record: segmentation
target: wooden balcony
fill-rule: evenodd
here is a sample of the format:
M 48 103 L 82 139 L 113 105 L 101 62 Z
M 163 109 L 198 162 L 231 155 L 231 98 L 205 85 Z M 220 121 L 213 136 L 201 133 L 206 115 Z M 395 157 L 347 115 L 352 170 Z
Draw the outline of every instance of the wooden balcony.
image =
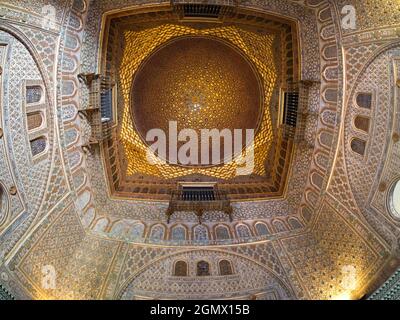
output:
M 110 138 L 111 134 L 113 107 L 114 84 L 111 78 L 91 73 L 89 74 L 81 74 L 77 76 L 81 82 L 85 83 L 88 89 L 88 105 L 83 109 L 78 111 L 87 119 L 91 126 L 91 135 L 89 143 L 92 144 L 98 144 L 106 139 Z
M 288 83 L 283 91 L 281 99 L 282 107 L 281 105 L 282 123 L 281 127 L 284 137 L 293 141 L 298 144 L 304 143 L 307 123 L 311 117 L 317 117 L 318 114 L 309 111 L 310 99 L 310 92 L 311 88 L 314 84 L 320 82 L 310 81 L 301 81 L 294 83 Z
M 173 0 L 172 3 L 176 12 L 181 20 L 188 21 L 211 21 L 209 22 L 221 21 L 222 22 L 225 16 L 232 14 L 237 6 L 237 1 L 233 0 L 218 0 L 209 1 L 205 3 L 201 0 Z
M 182 189 L 174 191 L 171 196 L 169 207 L 166 213 L 168 224 L 172 215 L 176 212 L 194 212 L 197 216 L 201 225 L 203 214 L 208 211 L 219 211 L 224 213 L 229 216 L 230 221 L 232 221 L 232 216 L 233 210 L 229 199 L 226 193 L 218 190 L 199 188 L 197 189 L 193 188 L 189 190 Z

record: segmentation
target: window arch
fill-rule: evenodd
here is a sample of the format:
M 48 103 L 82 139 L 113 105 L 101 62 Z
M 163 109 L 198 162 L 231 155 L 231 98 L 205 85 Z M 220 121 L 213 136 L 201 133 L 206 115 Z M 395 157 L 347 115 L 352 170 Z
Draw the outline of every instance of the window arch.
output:
M 133 191 L 133 193 L 140 193 L 140 187 L 135 187 Z
M 184 261 L 177 261 L 174 266 L 174 276 L 183 277 L 189 276 L 188 275 L 188 266 L 186 262 Z
M 311 209 L 307 207 L 304 207 L 300 210 L 302 210 L 302 216 L 305 221 L 310 222 L 310 221 L 312 217 L 312 211 Z
M 396 219 L 400 219 L 400 180 L 398 180 L 393 186 L 390 191 L 389 196 L 389 206 L 390 212 Z
M 160 225 L 155 225 L 157 226 L 153 226 L 150 233 L 150 239 L 155 240 L 163 240 L 164 238 L 164 231 L 165 233 L 164 227 Z
M 96 214 L 95 209 L 92 207 L 91 209 L 90 207 L 84 215 L 82 221 L 84 225 L 85 226 L 87 227 L 91 225 L 93 222 L 95 218 Z
M 292 230 L 301 229 L 303 228 L 303 226 L 301 222 L 296 218 L 290 218 L 288 221 L 289 224 Z
M 108 226 L 109 222 L 107 218 L 102 218 L 98 220 L 93 228 L 94 231 L 101 232 L 105 232 Z
M 133 239 L 143 238 L 144 229 L 144 225 L 140 223 L 136 223 L 138 224 L 133 225 L 129 232 L 129 237 Z
M 0 216 L 3 215 L 3 210 L 5 213 L 5 193 L 1 184 L 0 185 Z
M 204 261 L 199 261 L 197 264 L 197 276 L 209 276 L 210 274 L 210 267 L 208 262 Z
M 43 153 L 46 149 L 47 145 L 47 141 L 45 137 L 44 136 L 40 136 L 42 137 L 36 138 L 30 141 L 31 150 L 32 154 L 34 157 Z
M 241 224 L 237 226 L 236 227 L 237 236 L 240 238 L 249 238 L 251 237 L 251 233 L 247 225 Z
M 171 235 L 171 240 L 175 240 L 180 241 L 186 240 L 186 229 L 182 226 L 176 226 L 172 228 Z
M 111 229 L 110 234 L 116 236 L 124 236 L 126 233 L 128 229 L 128 228 L 127 224 L 123 221 L 119 221 L 113 225 Z
M 369 118 L 364 116 L 359 115 L 354 118 L 354 126 L 358 129 L 366 133 L 368 133 L 370 128 L 370 120 Z
M 30 80 L 26 80 L 23 87 L 25 92 L 24 111 L 26 124 L 26 128 L 30 145 L 32 160 L 35 163 L 43 160 L 46 156 L 48 145 L 47 133 L 48 131 L 46 120 L 46 109 L 44 93 L 44 84 L 40 81 Z M 42 132 L 40 137 L 35 131 L 40 129 Z
M 258 235 L 260 236 L 269 235 L 270 233 L 270 232 L 266 224 L 261 222 L 257 222 L 259 223 L 256 223 L 255 227 Z
M 221 260 L 219 263 L 219 267 L 220 275 L 224 276 L 228 275 L 232 275 L 233 274 L 233 270 L 231 262 L 227 260 Z
M 85 209 L 88 206 L 91 199 L 91 194 L 89 190 L 85 189 L 84 191 L 79 194 L 77 203 L 77 207 L 81 210 Z
M 202 225 L 197 225 L 194 229 L 194 240 L 197 241 L 207 241 L 209 238 L 208 234 L 208 230 L 206 226 Z
M 322 189 L 324 182 L 324 178 L 319 173 L 315 172 L 314 171 L 311 175 L 311 183 L 318 189 Z
M 231 238 L 229 230 L 226 226 L 219 225 L 221 226 L 217 226 L 215 230 L 216 238 L 216 239 L 221 240 L 227 240 Z
M 27 104 L 31 104 L 40 103 L 40 102 L 42 99 L 43 91 L 41 86 L 37 85 L 33 85 L 31 86 L 27 86 L 26 89 L 26 102 Z
M 8 199 L 7 194 L 2 184 L 0 182 L 0 226 L 4 222 L 7 217 L 8 209 Z
M 362 156 L 364 156 L 366 151 L 366 141 L 363 140 L 358 138 L 354 138 L 351 142 L 351 147 L 352 151 Z
M 371 109 L 372 107 L 372 93 L 358 93 L 356 99 L 356 101 L 357 105 L 361 108 L 367 109 Z
M 38 128 L 42 127 L 43 123 L 43 115 L 41 111 L 35 111 L 37 112 L 28 113 L 27 116 L 27 120 L 28 130 L 31 131 Z
M 287 228 L 283 222 L 279 220 L 275 220 L 273 223 L 274 229 L 275 227 L 276 232 L 284 232 L 288 231 Z

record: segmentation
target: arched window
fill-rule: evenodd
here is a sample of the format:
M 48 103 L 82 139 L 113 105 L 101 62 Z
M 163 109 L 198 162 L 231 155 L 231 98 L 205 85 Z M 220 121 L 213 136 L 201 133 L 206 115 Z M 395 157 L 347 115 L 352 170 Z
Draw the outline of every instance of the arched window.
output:
M 215 229 L 216 237 L 219 240 L 226 240 L 231 238 L 230 235 L 228 228 L 224 226 L 219 226 Z
M 85 10 L 86 6 L 86 5 L 85 1 L 81 0 L 77 0 L 73 1 L 73 5 L 72 3 L 74 9 L 79 12 L 83 12 Z
M 41 86 L 27 86 L 26 89 L 26 103 L 29 104 L 38 103 L 41 101 L 42 95 L 42 90 Z
M 2 223 L 6 218 L 8 208 L 7 199 L 7 195 L 1 183 L 0 186 L 0 226 Z
M 262 223 L 257 223 L 255 226 L 257 233 L 260 236 L 269 235 L 270 233 L 268 228 L 266 224 Z
M 364 156 L 366 151 L 366 141 L 362 140 L 358 138 L 354 138 L 351 142 L 351 147 L 352 151 L 362 156 Z
M 33 130 L 41 127 L 43 123 L 43 119 L 42 112 L 38 111 L 37 112 L 33 112 L 28 114 L 27 117 L 28 130 L 31 131 Z
M 36 156 L 42 153 L 46 150 L 47 143 L 46 138 L 42 136 L 42 137 L 37 138 L 30 141 L 31 151 L 33 156 Z
M 319 189 L 322 189 L 324 181 L 324 179 L 319 173 L 314 172 L 311 176 L 311 181 L 314 186 Z
M 108 219 L 104 218 L 98 220 L 93 228 L 94 231 L 102 232 L 106 232 L 105 231 L 107 227 L 109 222 Z
M 4 210 L 3 209 L 3 204 L 4 200 L 3 197 L 4 197 L 3 193 L 4 193 L 2 188 L 0 184 L 0 216 L 3 215 L 3 211 L 6 211 Z
M 274 229 L 275 227 L 276 232 L 286 232 L 287 230 L 286 226 L 285 225 L 282 221 L 278 220 L 275 220 L 273 223 Z
M 157 226 L 152 227 L 150 235 L 150 239 L 155 240 L 162 240 L 164 237 L 164 227 L 160 225 L 155 225 Z
M 227 260 L 221 260 L 219 263 L 219 265 L 220 275 L 224 276 L 228 275 L 232 275 L 233 274 L 233 270 L 231 262 Z
M 370 132 L 369 131 L 370 125 L 370 120 L 368 117 L 360 116 L 356 116 L 354 120 L 354 124 L 356 128 L 366 133 Z
M 123 221 L 118 221 L 120 222 L 115 223 L 112 228 L 110 232 L 111 235 L 116 236 L 124 236 L 126 233 L 128 229 L 128 228 L 127 224 Z
M 91 208 L 87 210 L 87 211 L 84 215 L 82 221 L 85 227 L 89 227 L 95 218 L 96 213 L 94 208 Z
M 207 227 L 206 227 L 203 225 L 197 225 L 194 229 L 194 240 L 197 241 L 207 241 L 208 239 L 208 232 Z
M 182 277 L 186 277 L 188 274 L 188 267 L 186 262 L 184 261 L 178 261 L 175 263 L 174 270 L 174 276 Z
M 249 228 L 245 225 L 241 224 L 236 227 L 236 231 L 239 238 L 250 238 L 251 236 L 251 234 Z
M 177 226 L 173 228 L 171 234 L 171 240 L 181 241 L 186 240 L 186 231 L 184 227 L 180 226 Z
M 138 224 L 133 225 L 130 231 L 129 232 L 129 237 L 132 239 L 136 239 L 141 238 L 143 237 L 144 229 L 144 225 L 140 223 L 136 223 Z
M 74 128 L 72 128 L 68 130 L 64 133 L 64 135 L 66 143 L 68 146 L 72 144 L 77 140 L 79 135 L 77 130 Z
M 295 218 L 290 218 L 288 221 L 289 224 L 292 230 L 301 229 L 303 228 L 303 226 L 299 220 Z
M 393 216 L 398 219 L 400 219 L 400 180 L 393 185 L 393 186 L 389 194 L 389 205 L 390 211 Z
M 87 207 L 90 201 L 91 197 L 91 193 L 87 190 L 86 190 L 79 195 L 77 203 L 76 203 L 79 210 L 83 210 L 86 206 Z
M 197 263 L 197 276 L 209 276 L 210 274 L 210 270 L 209 263 L 205 261 L 201 261 Z
M 371 109 L 372 107 L 372 93 L 359 93 L 356 98 L 356 101 L 357 105 L 361 108 L 367 109 Z

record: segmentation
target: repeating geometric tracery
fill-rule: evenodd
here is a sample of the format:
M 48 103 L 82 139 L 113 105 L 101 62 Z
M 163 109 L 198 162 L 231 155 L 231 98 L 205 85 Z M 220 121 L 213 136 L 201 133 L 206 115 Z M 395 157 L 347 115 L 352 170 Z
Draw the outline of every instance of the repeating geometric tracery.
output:
M 3 0 L 0 6 L 0 235 L 0 299 L 196 299 L 362 299 L 399 299 L 398 261 L 400 217 L 400 46 L 398 41 L 400 4 L 389 0 L 309 1 L 298 0 L 234 1 L 148 1 L 76 0 L 71 3 L 51 2 L 47 8 L 38 0 Z M 180 121 L 193 121 L 197 130 L 205 124 L 212 126 L 252 127 L 256 129 L 254 174 L 236 178 L 237 162 L 212 167 L 182 166 L 158 162 L 151 166 L 147 160 L 143 132 L 174 117 Z M 204 191 L 229 195 L 231 216 L 220 210 L 198 209 L 177 211 L 168 219 L 166 215 L 172 192 L 194 186 Z M 161 59 L 152 72 L 164 76 L 156 83 L 139 75 L 163 49 L 183 38 L 198 42 L 200 55 L 192 54 L 185 63 L 185 48 L 180 48 L 179 61 Z M 354 29 L 345 27 L 340 15 L 345 5 L 354 7 L 357 17 Z M 288 99 L 298 99 L 298 110 L 287 109 Z M 54 19 L 42 21 L 43 12 L 54 9 Z M 214 44 L 200 48 L 200 39 L 207 39 Z M 170 103 L 175 104 L 177 109 L 157 109 Z M 218 45 L 232 49 L 229 61 L 222 60 L 230 54 Z M 147 104 L 140 100 L 145 98 L 151 113 L 139 109 Z M 50 277 L 54 272 L 56 276 L 55 286 Z M 168 71 L 173 64 L 175 73 Z

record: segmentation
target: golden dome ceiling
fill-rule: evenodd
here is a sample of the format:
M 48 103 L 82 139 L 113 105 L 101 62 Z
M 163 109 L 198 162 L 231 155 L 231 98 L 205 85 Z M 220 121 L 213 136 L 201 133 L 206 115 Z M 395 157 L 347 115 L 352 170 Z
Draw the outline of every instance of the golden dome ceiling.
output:
M 152 129 L 161 129 L 168 135 L 170 121 L 177 122 L 178 132 L 184 129 L 194 129 L 200 138 L 201 129 L 228 129 L 232 130 L 237 129 L 257 129 L 263 113 L 263 88 L 260 77 L 254 66 L 242 53 L 227 42 L 214 37 L 207 37 L 191 36 L 174 38 L 159 48 L 144 62 L 136 73 L 132 88 L 132 116 L 136 127 L 144 142 L 148 132 Z M 223 145 L 221 145 L 221 157 L 223 157 Z M 246 140 L 244 138 L 242 147 L 245 147 Z M 179 147 L 185 143 L 180 141 Z
M 136 30 L 127 30 L 124 34 L 125 44 L 119 71 L 121 88 L 124 101 L 119 133 L 119 141 L 124 150 L 124 160 L 127 176 L 138 174 L 170 179 L 196 174 L 225 179 L 235 178 L 237 165 L 235 161 L 214 167 L 185 167 L 167 164 L 160 160 L 157 164 L 149 164 L 147 157 L 147 146 L 142 137 L 148 129 L 164 127 L 169 120 L 182 120 L 181 127 L 200 128 L 206 121 L 205 117 L 193 115 L 188 119 L 188 104 L 205 104 L 206 108 L 204 113 L 200 110 L 200 114 L 208 114 L 207 123 L 218 128 L 226 127 L 231 128 L 258 128 L 254 143 L 255 161 L 254 174 L 265 175 L 265 162 L 273 141 L 273 132 L 270 108 L 271 97 L 278 77 L 274 58 L 273 43 L 276 35 L 269 33 L 258 33 L 246 30 L 236 26 L 212 26 L 200 29 L 193 27 L 167 23 Z M 201 64 L 193 61 L 197 55 L 193 47 L 186 50 L 193 56 L 189 59 L 172 59 L 166 63 L 170 64 L 165 70 L 159 67 L 160 77 L 156 71 L 157 67 L 147 61 L 157 59 L 166 60 L 166 55 L 171 55 L 175 48 L 182 40 L 194 47 L 199 44 L 203 53 L 208 46 L 213 46 L 212 54 L 208 51 L 211 61 L 209 73 L 214 80 L 219 78 L 219 87 L 206 83 L 201 79 L 195 79 L 196 73 L 207 74 Z M 194 64 L 183 72 L 167 72 L 168 68 L 177 68 L 184 69 L 186 63 Z M 204 41 L 183 39 L 182 37 L 203 37 Z M 213 88 L 222 97 L 219 102 L 216 94 L 211 95 Z M 184 86 L 177 91 L 175 87 L 179 82 Z M 145 72 L 151 72 L 153 78 L 146 78 Z M 175 107 L 165 105 L 172 101 L 176 103 Z M 162 77 L 167 77 L 170 82 L 162 81 Z M 173 54 L 185 55 L 181 50 Z M 184 82 L 190 77 L 192 82 Z M 142 88 L 135 90 L 136 84 Z M 233 60 L 226 59 L 225 54 Z M 250 87 L 246 82 L 252 83 Z M 161 92 L 166 96 L 162 97 Z

